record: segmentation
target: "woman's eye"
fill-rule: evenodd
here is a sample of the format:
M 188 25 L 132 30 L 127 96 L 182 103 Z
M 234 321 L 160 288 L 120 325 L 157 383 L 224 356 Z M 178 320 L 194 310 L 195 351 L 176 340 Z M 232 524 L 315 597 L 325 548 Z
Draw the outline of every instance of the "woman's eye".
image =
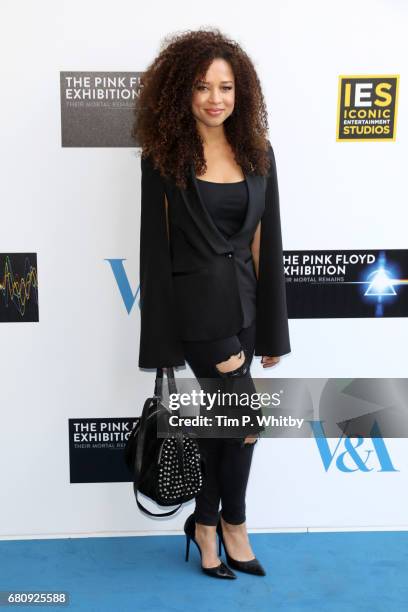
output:
M 198 85 L 197 88 L 200 92 L 201 91 L 208 88 L 204 85 Z M 225 90 L 229 91 L 233 89 L 232 88 L 231 86 L 223 86 L 222 89 Z

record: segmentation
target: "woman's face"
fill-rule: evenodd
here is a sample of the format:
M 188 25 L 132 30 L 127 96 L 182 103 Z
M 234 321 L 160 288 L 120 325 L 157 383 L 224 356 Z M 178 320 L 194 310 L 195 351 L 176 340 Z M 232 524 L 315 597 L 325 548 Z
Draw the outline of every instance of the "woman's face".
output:
M 233 112 L 235 100 L 235 84 L 233 71 L 229 63 L 223 59 L 217 58 L 211 63 L 203 80 L 197 80 L 194 85 L 192 99 L 192 112 L 196 119 L 209 127 L 215 127 L 221 125 L 229 115 Z

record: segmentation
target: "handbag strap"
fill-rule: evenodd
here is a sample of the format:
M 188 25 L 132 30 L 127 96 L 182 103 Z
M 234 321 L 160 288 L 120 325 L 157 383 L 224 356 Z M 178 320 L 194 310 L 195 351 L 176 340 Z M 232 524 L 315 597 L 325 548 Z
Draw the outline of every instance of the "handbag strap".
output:
M 143 506 L 143 504 L 138 500 L 137 495 L 137 488 L 134 482 L 134 489 L 136 501 L 139 508 L 140 509 L 151 516 L 158 517 L 162 517 L 169 516 L 173 514 L 179 510 L 181 508 L 182 504 L 181 504 L 176 508 L 170 511 L 162 513 L 154 513 L 149 510 Z

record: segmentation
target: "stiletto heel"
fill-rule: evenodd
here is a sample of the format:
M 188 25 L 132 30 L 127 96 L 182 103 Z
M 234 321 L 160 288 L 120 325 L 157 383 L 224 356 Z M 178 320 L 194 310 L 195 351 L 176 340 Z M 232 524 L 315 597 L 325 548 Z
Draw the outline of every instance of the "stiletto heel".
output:
M 184 527 L 184 531 L 186 536 L 186 556 L 185 560 L 188 561 L 189 557 L 190 541 L 192 540 L 196 545 L 200 553 L 200 557 L 202 560 L 202 555 L 200 547 L 197 542 L 195 538 L 195 518 L 194 513 L 186 519 Z M 204 568 L 201 563 L 201 570 L 208 575 L 218 578 L 225 578 L 232 579 L 236 578 L 235 573 L 225 564 L 221 561 L 219 565 L 209 568 Z
M 219 539 L 219 549 L 221 555 L 221 544 L 223 545 L 228 565 L 236 570 L 255 575 L 263 576 L 267 575 L 264 569 L 260 563 L 257 558 L 252 559 L 248 561 L 240 561 L 232 558 L 228 553 L 223 536 L 221 522 L 221 518 L 220 518 L 216 528 Z

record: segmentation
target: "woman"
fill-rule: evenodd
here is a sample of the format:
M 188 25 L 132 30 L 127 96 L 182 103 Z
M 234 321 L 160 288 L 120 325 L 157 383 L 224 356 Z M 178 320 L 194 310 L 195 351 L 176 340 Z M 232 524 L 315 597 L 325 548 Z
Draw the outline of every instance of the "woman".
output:
M 267 113 L 259 80 L 251 60 L 239 45 L 215 29 L 190 31 L 168 37 L 157 57 L 143 74 L 133 134 L 142 148 L 142 190 L 140 244 L 140 291 L 141 325 L 139 367 L 151 368 L 189 365 L 202 386 L 246 392 L 255 391 L 249 368 L 254 354 L 262 356 L 263 368 L 277 364 L 280 356 L 290 352 L 281 238 L 279 200 L 274 153 L 267 137 Z M 245 520 L 245 495 L 255 442 L 264 427 L 258 426 L 228 437 L 199 437 L 199 445 L 204 464 L 204 485 L 196 498 L 195 512 L 186 520 L 187 558 L 191 538 L 199 549 L 204 573 L 221 578 L 237 578 L 231 568 L 258 575 L 266 574 L 250 547 Z M 229 567 L 219 560 L 216 547 L 217 533 L 224 546 Z

